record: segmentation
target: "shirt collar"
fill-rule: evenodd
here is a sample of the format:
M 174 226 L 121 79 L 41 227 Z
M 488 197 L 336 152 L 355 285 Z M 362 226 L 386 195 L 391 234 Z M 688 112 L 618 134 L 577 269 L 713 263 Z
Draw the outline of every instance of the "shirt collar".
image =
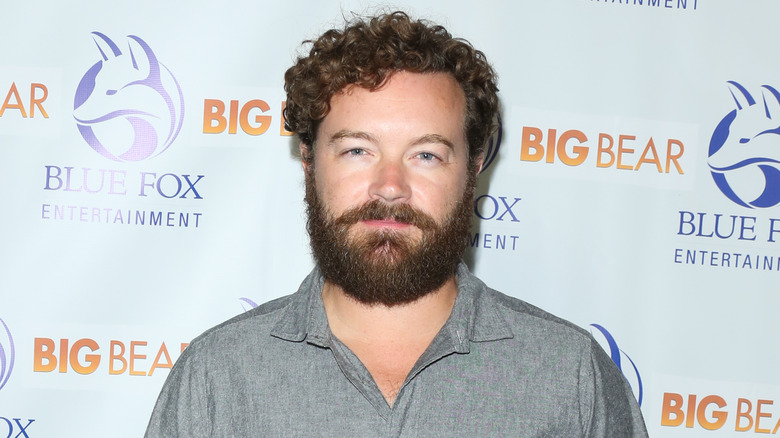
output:
M 485 342 L 513 338 L 513 333 L 501 314 L 497 304 L 492 297 L 492 291 L 480 280 L 471 273 L 465 263 L 461 262 L 457 267 L 458 293 L 452 312 L 437 338 L 447 344 L 452 351 L 459 353 L 469 353 L 470 342 Z M 321 295 L 324 279 L 316 266 L 301 284 L 297 292 L 291 296 L 291 302 L 282 317 L 271 332 L 272 336 L 292 342 L 308 342 L 325 348 L 329 347 L 330 332 Z M 450 340 L 441 339 L 443 335 Z

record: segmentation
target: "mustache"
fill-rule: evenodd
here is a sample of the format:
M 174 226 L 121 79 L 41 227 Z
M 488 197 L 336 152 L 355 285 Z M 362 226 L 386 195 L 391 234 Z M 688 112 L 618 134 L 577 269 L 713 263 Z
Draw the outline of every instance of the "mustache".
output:
M 393 220 L 398 222 L 412 225 L 424 231 L 436 229 L 437 225 L 436 221 L 429 215 L 407 204 L 391 204 L 378 200 L 372 200 L 358 207 L 353 208 L 340 215 L 335 221 L 336 225 L 348 226 L 361 221 L 380 220 Z

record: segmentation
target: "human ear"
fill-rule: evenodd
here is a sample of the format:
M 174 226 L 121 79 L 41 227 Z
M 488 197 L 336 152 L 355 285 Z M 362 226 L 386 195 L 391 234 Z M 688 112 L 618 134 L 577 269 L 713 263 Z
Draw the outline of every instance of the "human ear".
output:
M 301 158 L 302 167 L 306 173 L 309 173 L 312 163 L 312 148 L 308 145 L 302 142 L 299 145 L 299 150 Z

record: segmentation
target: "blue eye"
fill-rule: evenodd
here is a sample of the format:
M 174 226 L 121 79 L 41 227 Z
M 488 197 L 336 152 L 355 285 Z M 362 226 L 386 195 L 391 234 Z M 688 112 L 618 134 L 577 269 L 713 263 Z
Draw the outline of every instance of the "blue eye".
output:
M 423 152 L 417 155 L 422 159 L 428 161 L 433 160 L 437 157 L 433 154 L 428 152 Z
M 739 141 L 740 144 L 745 144 L 749 142 L 751 140 L 748 138 L 741 138 Z

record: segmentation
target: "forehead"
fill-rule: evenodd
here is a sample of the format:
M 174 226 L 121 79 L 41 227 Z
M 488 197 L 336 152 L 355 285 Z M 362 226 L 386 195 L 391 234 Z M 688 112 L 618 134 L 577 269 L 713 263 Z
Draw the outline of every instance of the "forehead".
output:
M 366 130 L 400 135 L 407 131 L 417 130 L 416 134 L 441 134 L 452 138 L 455 143 L 465 143 L 464 127 L 465 115 L 465 94 L 456 80 L 449 73 L 414 73 L 402 71 L 394 74 L 380 87 L 375 90 L 370 90 L 353 85 L 348 86 L 331 98 L 329 112 L 318 128 L 318 139 L 322 135 L 328 136 L 341 129 Z

